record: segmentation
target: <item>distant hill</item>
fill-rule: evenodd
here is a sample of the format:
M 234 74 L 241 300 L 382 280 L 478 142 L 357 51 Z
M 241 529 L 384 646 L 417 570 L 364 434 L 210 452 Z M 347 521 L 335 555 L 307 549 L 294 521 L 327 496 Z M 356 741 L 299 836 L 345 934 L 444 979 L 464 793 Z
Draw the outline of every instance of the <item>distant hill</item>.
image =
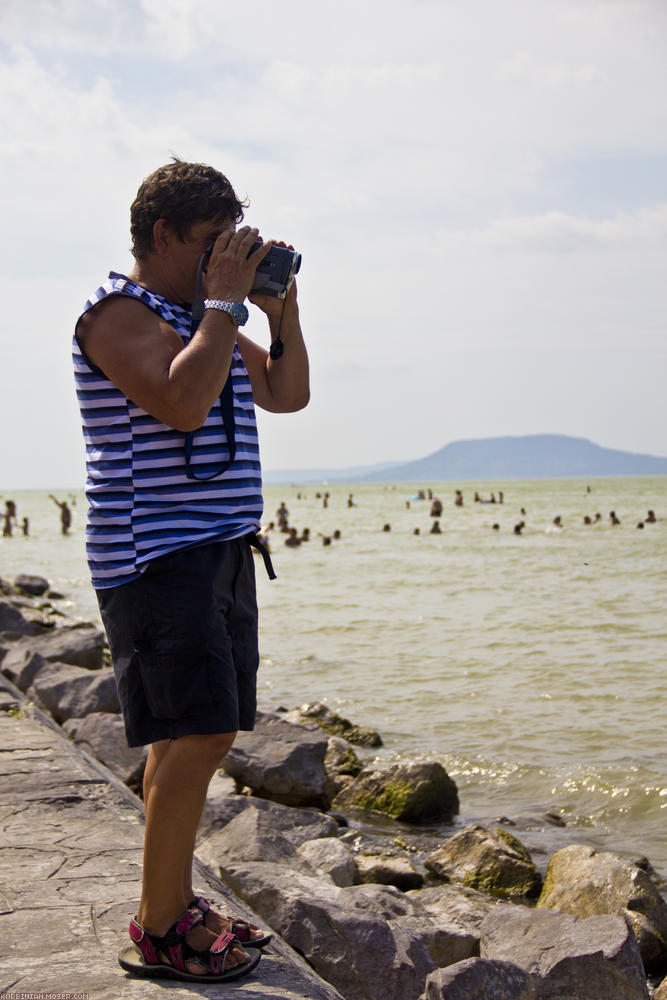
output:
M 391 481 L 393 477 L 393 470 L 405 464 L 399 461 L 360 466 L 356 466 L 340 469 L 327 468 L 262 470 L 263 482 L 267 485 L 293 483 L 299 484 L 308 483 L 321 483 L 330 481 L 347 482 L 363 481 L 364 476 L 373 473 L 381 473 L 380 481 Z
M 554 434 L 533 435 L 456 441 L 423 458 L 404 463 L 352 469 L 290 470 L 292 474 L 282 477 L 280 472 L 267 473 L 266 482 L 294 482 L 337 481 L 374 482 L 403 481 L 408 482 L 587 477 L 610 476 L 644 476 L 667 475 L 667 458 L 633 453 L 601 447 L 586 439 Z

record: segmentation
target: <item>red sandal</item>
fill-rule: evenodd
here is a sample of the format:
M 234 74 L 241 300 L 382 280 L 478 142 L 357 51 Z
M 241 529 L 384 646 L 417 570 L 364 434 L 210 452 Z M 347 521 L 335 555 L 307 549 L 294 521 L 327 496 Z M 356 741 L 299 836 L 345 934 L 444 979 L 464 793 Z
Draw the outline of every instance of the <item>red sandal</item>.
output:
M 240 943 L 234 933 L 222 932 L 207 950 L 200 951 L 192 947 L 184 938 L 198 924 L 203 922 L 203 914 L 198 908 L 191 905 L 178 919 L 163 936 L 149 934 L 134 918 L 130 922 L 129 931 L 133 944 L 120 952 L 118 958 L 121 967 L 136 976 L 172 978 L 194 982 L 222 982 L 237 979 L 250 973 L 259 963 L 262 954 L 253 948 L 245 949 L 249 957 L 248 961 L 225 970 L 225 962 L 231 948 Z M 195 961 L 207 970 L 206 974 L 195 974 L 187 970 L 188 961 Z M 167 962 L 161 955 L 168 956 Z
M 249 944 L 254 948 L 263 948 L 270 943 L 273 938 L 273 934 L 267 933 L 257 939 L 252 937 L 253 929 L 247 921 L 241 918 L 235 918 L 230 915 L 224 917 L 231 922 L 230 930 L 238 939 L 244 945 Z M 196 907 L 202 914 L 205 917 L 208 912 L 212 910 L 212 905 L 210 901 L 202 896 L 196 896 L 189 906 Z

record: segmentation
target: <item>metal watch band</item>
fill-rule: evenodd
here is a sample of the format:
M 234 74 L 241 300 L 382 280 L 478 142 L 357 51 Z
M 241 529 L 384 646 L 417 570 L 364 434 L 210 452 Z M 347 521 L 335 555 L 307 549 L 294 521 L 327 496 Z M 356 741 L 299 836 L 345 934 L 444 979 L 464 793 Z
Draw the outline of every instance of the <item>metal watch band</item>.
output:
M 228 313 L 236 325 L 244 325 L 248 317 L 248 309 L 241 303 L 236 303 L 227 300 L 211 299 L 204 299 L 204 310 L 213 309 Z

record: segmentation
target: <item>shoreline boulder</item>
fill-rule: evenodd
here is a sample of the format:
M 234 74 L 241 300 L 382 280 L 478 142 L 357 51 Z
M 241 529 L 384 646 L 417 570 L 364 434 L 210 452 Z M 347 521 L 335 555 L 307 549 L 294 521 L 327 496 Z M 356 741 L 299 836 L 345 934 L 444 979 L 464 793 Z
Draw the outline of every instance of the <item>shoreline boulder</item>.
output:
M 44 668 L 38 671 L 28 690 L 28 696 L 34 695 L 50 713 L 56 722 L 61 723 L 70 718 L 82 718 L 93 713 L 120 713 L 120 708 L 113 668 L 104 668 L 94 671 L 68 664 L 52 663 L 45 663 Z
M 239 787 L 249 786 L 256 795 L 290 806 L 313 806 L 317 808 L 329 808 L 333 789 L 324 764 L 327 750 L 327 737 L 317 725 L 308 726 L 289 723 L 275 714 L 258 712 L 254 730 L 250 732 L 240 732 L 233 746 L 222 762 L 222 769 L 235 779 Z
M 365 767 L 353 781 L 336 796 L 334 803 L 336 808 L 350 807 L 388 815 L 399 821 L 416 825 L 437 822 L 449 822 L 459 811 L 458 788 L 439 762 L 410 762 L 400 763 L 376 762 Z
M 81 719 L 71 718 L 64 723 L 62 728 L 73 741 L 104 764 L 133 791 L 140 794 L 148 751 L 146 747 L 128 747 L 122 715 L 107 713 L 93 713 Z
M 288 721 L 300 723 L 307 722 L 315 722 L 330 736 L 343 738 L 349 743 L 361 746 L 378 747 L 383 745 L 382 738 L 376 730 L 356 725 L 334 712 L 321 702 L 305 704 L 294 709 L 283 717 Z
M 536 983 L 538 1000 L 648 1000 L 649 995 L 639 949 L 631 929 L 624 919 L 611 916 L 596 916 L 580 920 L 570 915 L 503 902 L 498 904 L 485 919 L 481 926 L 480 957 L 510 962 L 530 973 Z
M 541 877 L 528 852 L 519 840 L 498 827 L 487 827 L 480 824 L 474 824 L 457 833 L 425 858 L 425 868 L 438 878 L 502 898 L 537 897 L 541 884 Z
M 537 1000 L 537 994 L 531 976 L 516 965 L 509 962 L 471 957 L 446 968 L 437 969 L 427 977 L 425 992 L 420 1000 Z
M 648 874 L 641 867 L 611 852 L 600 851 L 584 845 L 570 845 L 555 853 L 550 859 L 542 891 L 536 906 L 584 918 L 604 913 L 624 917 L 629 923 L 636 937 L 645 967 L 648 971 L 660 969 L 667 965 L 667 904 Z
M 2 671 L 11 681 L 19 686 L 17 680 L 25 666 L 35 654 L 39 654 L 44 660 L 78 666 L 90 670 L 100 670 L 104 664 L 104 654 L 106 647 L 106 638 L 101 629 L 90 623 L 67 623 L 44 633 L 32 636 L 25 635 L 13 642 L 2 660 Z

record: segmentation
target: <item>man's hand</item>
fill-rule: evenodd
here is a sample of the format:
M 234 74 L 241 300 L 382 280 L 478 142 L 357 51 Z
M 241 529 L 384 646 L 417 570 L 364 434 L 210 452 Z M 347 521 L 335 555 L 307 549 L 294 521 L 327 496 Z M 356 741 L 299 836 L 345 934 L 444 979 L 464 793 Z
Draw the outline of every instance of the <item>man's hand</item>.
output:
M 258 229 L 245 226 L 235 232 L 228 230 L 222 232 L 215 242 L 209 261 L 204 285 L 206 298 L 213 298 L 240 303 L 244 302 L 252 286 L 257 266 L 269 252 L 272 244 L 268 243 L 260 247 L 248 257 L 252 248 L 258 239 Z
M 297 297 L 296 282 L 293 281 L 285 300 L 273 296 L 259 293 L 249 295 L 249 301 L 266 314 L 270 322 L 273 321 L 279 322 L 284 309 L 286 314 L 292 310 L 296 304 Z M 270 240 L 267 245 L 269 248 L 273 245 L 294 251 L 294 246 L 285 244 L 283 241 Z

